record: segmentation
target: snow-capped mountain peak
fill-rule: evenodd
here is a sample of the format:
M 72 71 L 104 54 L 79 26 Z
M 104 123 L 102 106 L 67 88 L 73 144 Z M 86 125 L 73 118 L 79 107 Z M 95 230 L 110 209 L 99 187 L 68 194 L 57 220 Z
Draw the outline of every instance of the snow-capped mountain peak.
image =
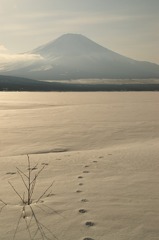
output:
M 14 66 L 9 66 L 11 71 L 7 70 L 7 74 L 13 74 L 19 76 L 23 76 L 31 78 L 40 79 L 57 79 L 65 79 L 108 78 L 159 78 L 159 66 L 155 64 L 144 62 L 137 61 L 114 52 L 100 45 L 86 37 L 80 34 L 65 34 L 56 39 L 37 48 L 29 52 L 29 54 L 36 55 L 41 57 L 40 61 L 32 62 L 26 66 L 25 64 L 21 64 L 21 67 L 13 70 Z

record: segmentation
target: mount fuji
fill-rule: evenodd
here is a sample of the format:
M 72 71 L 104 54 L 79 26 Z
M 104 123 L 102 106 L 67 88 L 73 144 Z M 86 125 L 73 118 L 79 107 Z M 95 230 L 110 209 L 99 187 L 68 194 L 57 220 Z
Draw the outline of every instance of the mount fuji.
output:
M 41 60 L 37 62 L 33 61 L 28 64 L 24 64 L 20 66 L 12 64 L 8 65 L 4 71 L 3 69 L 3 74 L 25 77 L 40 80 L 58 80 L 81 79 L 127 79 L 134 78 L 138 79 L 143 78 L 159 78 L 159 65 L 153 63 L 142 61 L 137 61 L 114 52 L 106 48 L 101 46 L 93 41 L 82 35 L 78 34 L 65 34 L 55 40 L 50 42 L 35 49 L 29 52 L 29 54 L 35 54 L 40 56 Z

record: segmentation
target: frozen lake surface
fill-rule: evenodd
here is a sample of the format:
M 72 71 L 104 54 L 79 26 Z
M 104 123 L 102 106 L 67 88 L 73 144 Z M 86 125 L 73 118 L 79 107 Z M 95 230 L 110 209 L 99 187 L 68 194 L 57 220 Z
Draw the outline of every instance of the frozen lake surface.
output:
M 0 92 L 0 180 L 1 184 L 0 191 L 0 235 L 1 240 L 13 239 L 18 240 L 30 240 L 29 233 L 32 237 L 37 233 L 36 239 L 46 239 L 41 236 L 29 207 L 26 207 L 26 218 L 20 218 L 23 209 L 22 203 L 7 181 L 12 183 L 20 194 L 25 197 L 24 186 L 17 172 L 16 166 L 27 173 L 27 158 L 25 154 L 29 154 L 31 165 L 41 167 L 46 163 L 46 167 L 40 176 L 31 206 L 48 239 L 71 240 L 84 240 L 88 239 L 97 240 L 158 240 L 159 232 L 159 136 L 159 92 L 134 92 L 66 93 L 60 92 L 44 93 Z M 35 202 L 53 180 L 54 185 L 51 190 L 51 194 L 44 195 L 39 203 Z M 25 221 L 29 224 L 29 232 Z
M 1 156 L 18 155 L 30 153 L 44 153 L 58 151 L 63 151 L 84 150 L 105 148 L 112 145 L 128 144 L 134 142 L 145 142 L 154 140 L 159 137 L 159 116 L 158 112 L 159 106 L 159 95 L 157 92 L 127 93 L 110 93 L 106 92 L 100 93 L 50 93 L 4 93 L 0 92 L 0 133 Z

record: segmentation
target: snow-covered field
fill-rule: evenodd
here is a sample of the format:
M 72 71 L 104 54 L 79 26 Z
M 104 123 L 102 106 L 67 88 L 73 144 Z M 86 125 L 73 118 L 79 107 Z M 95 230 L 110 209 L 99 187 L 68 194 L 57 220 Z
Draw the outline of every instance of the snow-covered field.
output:
M 83 240 L 159 240 L 159 235 L 159 110 L 159 92 L 132 92 L 68 93 L 58 92 L 48 93 L 14 93 L 0 92 L 0 99 L 0 209 L 0 240 L 18 239 L 16 240 L 38 239 Z M 46 166 L 39 176 L 33 198 L 33 203 L 25 208 L 25 218 L 24 214 L 24 207 L 9 182 L 13 185 L 20 195 L 25 198 L 23 184 L 16 167 L 20 168 L 27 174 L 27 154 L 29 154 L 32 167 L 38 163 L 38 169 L 45 165 Z M 36 203 L 39 197 L 53 181 L 53 187 Z M 31 211 L 31 207 L 34 211 L 35 217 Z M 36 174 L 37 170 L 31 172 Z

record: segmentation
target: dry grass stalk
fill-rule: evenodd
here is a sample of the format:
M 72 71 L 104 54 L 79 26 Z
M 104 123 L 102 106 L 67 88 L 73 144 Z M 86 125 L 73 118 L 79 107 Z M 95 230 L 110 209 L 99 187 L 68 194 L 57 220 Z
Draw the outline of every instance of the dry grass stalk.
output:
M 0 208 L 0 214 L 3 210 L 7 205 L 6 201 L 5 203 L 1 198 L 0 201 L 2 204 L 2 206 Z
M 27 173 L 26 173 L 19 168 L 17 166 L 17 172 L 19 175 L 21 179 L 24 186 L 24 191 L 22 196 L 10 181 L 9 183 L 13 190 L 22 202 L 22 210 L 16 226 L 16 228 L 13 236 L 13 240 L 15 240 L 18 232 L 19 227 L 21 220 L 25 220 L 26 231 L 28 232 L 28 236 L 30 240 L 38 239 L 47 240 L 58 239 L 48 228 L 39 221 L 34 210 L 33 197 L 33 195 L 35 191 L 37 181 L 40 174 L 44 169 L 47 165 L 45 164 L 38 170 L 37 166 L 39 165 L 37 164 L 32 167 L 31 164 L 30 159 L 28 154 L 27 156 L 27 163 L 28 161 L 27 168 Z M 47 194 L 49 190 L 53 185 L 53 181 L 42 193 L 36 201 L 35 199 L 35 206 L 38 207 L 37 203 Z M 26 210 L 27 206 L 30 210 L 30 219 L 27 215 Z M 6 203 L 1 200 L 0 200 L 4 205 L 5 207 Z M 33 172 L 34 170 L 38 171 L 34 174 Z
M 29 155 L 27 155 L 27 159 L 28 163 L 27 173 L 26 173 L 19 168 L 17 166 L 17 172 L 19 175 L 21 179 L 25 189 L 23 195 L 20 194 L 9 180 L 9 183 L 10 185 L 18 197 L 19 197 L 23 204 L 25 204 L 30 205 L 33 201 L 33 194 L 34 194 L 37 181 L 38 178 L 40 174 L 44 169 L 46 166 L 47 165 L 43 165 L 39 170 L 39 171 L 34 174 L 33 173 L 34 170 L 38 170 L 37 167 L 38 164 L 37 164 L 32 167 L 30 161 Z M 44 191 L 37 200 L 36 202 L 39 202 L 43 196 L 47 195 L 46 194 L 53 185 L 53 181 Z M 23 197 L 26 196 L 26 199 Z

